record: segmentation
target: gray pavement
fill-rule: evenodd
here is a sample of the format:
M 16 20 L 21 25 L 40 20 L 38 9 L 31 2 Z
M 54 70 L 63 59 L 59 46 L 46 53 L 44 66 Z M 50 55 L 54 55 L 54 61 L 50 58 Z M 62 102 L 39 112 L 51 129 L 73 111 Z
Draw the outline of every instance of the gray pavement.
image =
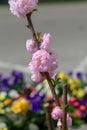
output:
M 61 5 L 63 4 L 40 5 L 38 7 L 38 11 L 33 14 L 32 18 L 36 31 L 41 31 L 43 36 L 44 32 L 49 32 L 52 34 L 53 38 L 52 47 L 56 50 L 58 54 L 59 66 L 58 71 L 62 70 L 67 71 L 75 69 L 83 59 L 83 58 L 87 56 L 87 3 L 80 3 L 76 4 L 69 4 Z M 31 56 L 26 50 L 25 45 L 27 39 L 31 38 L 31 36 L 30 32 L 26 27 L 27 23 L 27 19 L 18 19 L 17 17 L 12 15 L 9 10 L 9 9 L 8 5 L 7 7 L 0 7 L 0 61 L 8 62 L 9 63 L 22 65 L 26 67 L 26 69 L 30 60 Z

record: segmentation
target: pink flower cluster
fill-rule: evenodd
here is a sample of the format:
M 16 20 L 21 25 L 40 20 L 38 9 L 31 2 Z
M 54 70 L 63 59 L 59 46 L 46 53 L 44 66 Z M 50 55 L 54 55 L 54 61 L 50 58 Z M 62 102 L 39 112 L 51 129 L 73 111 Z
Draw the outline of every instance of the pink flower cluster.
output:
M 48 34 L 45 33 L 42 39 L 42 42 L 40 48 L 45 50 L 50 51 L 50 44 L 52 40 L 52 36 L 48 33 Z
M 31 70 L 32 74 L 32 75 L 31 79 L 35 82 L 42 82 L 45 78 L 44 72 L 48 72 L 50 76 L 53 76 L 55 70 L 58 66 L 57 55 L 55 52 L 50 49 L 50 45 L 52 37 L 51 36 L 48 32 L 48 34 L 45 33 L 40 43 L 40 48 L 38 51 L 37 48 L 35 45 L 35 42 L 31 39 L 32 40 L 27 40 L 26 44 L 26 48 L 29 52 L 33 53 L 31 62 L 29 64 L 29 69 Z
M 53 108 L 51 115 L 54 120 L 58 120 L 57 125 L 58 128 L 61 128 L 62 127 L 62 123 L 63 111 L 60 107 L 56 106 L 57 107 Z M 72 126 L 72 119 L 68 113 L 67 115 L 67 126 L 70 127 Z
M 18 17 L 25 17 L 27 13 L 28 14 L 30 12 L 37 6 L 38 0 L 9 0 L 8 3 L 10 6 L 10 10 L 12 14 L 17 16 Z
M 35 41 L 32 39 L 28 40 L 26 42 L 26 48 L 28 52 L 33 53 L 37 51 L 37 47 L 35 45 Z

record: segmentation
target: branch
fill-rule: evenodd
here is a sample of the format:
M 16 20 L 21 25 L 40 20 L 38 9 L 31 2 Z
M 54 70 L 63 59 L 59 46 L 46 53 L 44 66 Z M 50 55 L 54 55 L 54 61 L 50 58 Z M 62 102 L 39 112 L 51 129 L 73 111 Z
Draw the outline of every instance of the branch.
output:
M 31 17 L 31 13 L 26 15 L 27 19 L 29 25 L 27 26 L 30 30 L 34 40 L 37 45 L 37 46 L 39 50 L 39 42 L 36 36 L 36 35 L 32 22 Z
M 52 120 L 51 116 L 50 112 L 51 114 L 50 104 L 49 103 L 45 103 L 44 106 L 46 117 L 47 124 L 48 130 L 53 130 L 54 129 Z
M 63 110 L 63 130 L 67 130 L 67 105 L 68 107 L 67 102 L 67 86 L 66 83 L 63 87 L 63 97 L 64 101 Z
M 39 49 L 40 49 L 40 45 L 38 39 L 37 39 L 35 31 L 31 20 L 31 13 L 26 15 L 28 23 L 29 24 L 28 27 L 30 30 L 34 40 L 35 40 L 36 44 L 38 48 Z M 47 80 L 51 91 L 54 99 L 56 103 L 57 106 L 59 106 L 59 103 L 58 98 L 55 91 L 55 87 L 52 82 L 48 72 L 43 73 L 45 74 Z
M 45 72 L 45 75 L 47 80 L 52 94 L 55 100 L 57 106 L 60 106 L 58 99 L 58 97 L 55 91 L 55 87 L 52 82 L 48 72 Z

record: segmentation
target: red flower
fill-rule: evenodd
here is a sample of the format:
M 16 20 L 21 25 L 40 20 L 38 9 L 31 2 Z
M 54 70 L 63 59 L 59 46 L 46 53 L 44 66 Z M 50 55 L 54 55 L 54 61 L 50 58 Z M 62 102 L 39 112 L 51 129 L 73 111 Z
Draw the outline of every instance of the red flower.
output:
M 81 105 L 79 109 L 81 110 L 79 111 L 85 112 L 86 110 L 86 106 L 85 105 Z
M 82 118 L 82 112 L 80 110 L 76 110 L 74 113 L 74 116 L 78 118 Z

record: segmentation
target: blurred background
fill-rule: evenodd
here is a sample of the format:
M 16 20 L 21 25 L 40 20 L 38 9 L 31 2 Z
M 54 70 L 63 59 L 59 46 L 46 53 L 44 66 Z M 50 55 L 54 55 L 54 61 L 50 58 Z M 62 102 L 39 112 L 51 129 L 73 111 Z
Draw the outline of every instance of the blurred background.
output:
M 84 64 L 87 64 L 86 55 L 87 57 L 87 0 L 40 0 L 38 7 L 38 12 L 35 12 L 32 17 L 32 20 L 36 31 L 42 31 L 42 37 L 44 33 L 51 33 L 53 37 L 53 41 L 52 46 L 55 51 L 57 51 L 58 55 L 59 64 L 58 71 L 68 71 L 77 69 L 80 64 L 82 65 L 79 69 L 83 71 Z M 29 30 L 26 27 L 27 23 L 27 19 L 19 19 L 15 16 L 12 15 L 9 9 L 8 3 L 7 0 L 0 0 L 0 67 L 0 71 L 4 71 L 5 70 L 1 68 L 7 68 L 11 69 L 14 68 L 22 70 L 25 72 L 29 72 L 27 70 L 28 64 L 30 61 L 31 56 L 26 50 L 25 43 L 26 45 L 26 40 L 31 38 L 31 34 Z M 85 63 L 82 62 L 86 61 L 85 62 Z

